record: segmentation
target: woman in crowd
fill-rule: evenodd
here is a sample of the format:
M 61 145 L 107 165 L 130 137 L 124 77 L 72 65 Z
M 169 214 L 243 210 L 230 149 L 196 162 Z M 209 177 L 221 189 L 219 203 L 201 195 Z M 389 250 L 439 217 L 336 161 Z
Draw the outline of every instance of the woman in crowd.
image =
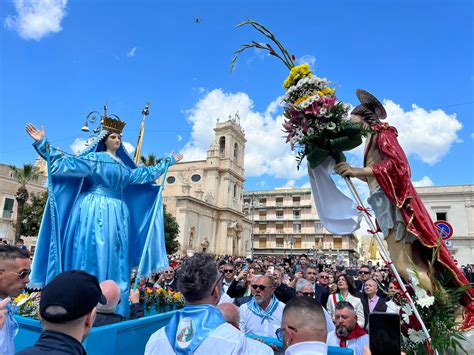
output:
M 328 312 L 333 320 L 334 322 L 335 312 L 335 306 L 338 302 L 342 301 L 346 301 L 351 303 L 355 310 L 357 315 L 357 322 L 360 327 L 364 327 L 365 322 L 363 306 L 360 299 L 356 297 L 356 293 L 354 283 L 351 277 L 345 274 L 340 274 L 337 279 L 337 292 L 331 295 L 328 300 L 327 308 Z

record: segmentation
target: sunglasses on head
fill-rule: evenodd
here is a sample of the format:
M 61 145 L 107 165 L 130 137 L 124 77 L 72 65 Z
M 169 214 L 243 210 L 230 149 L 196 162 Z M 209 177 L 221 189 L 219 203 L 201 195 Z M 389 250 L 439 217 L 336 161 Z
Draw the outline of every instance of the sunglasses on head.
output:
M 0 269 L 0 270 L 4 272 L 13 274 L 17 275 L 20 281 L 24 280 L 24 279 L 28 278 L 31 273 L 31 271 L 30 270 L 26 270 L 19 273 L 14 272 L 10 271 L 7 271 L 3 269 Z
M 264 285 L 252 285 L 251 287 L 255 290 L 260 289 L 262 291 L 263 291 L 268 287 Z

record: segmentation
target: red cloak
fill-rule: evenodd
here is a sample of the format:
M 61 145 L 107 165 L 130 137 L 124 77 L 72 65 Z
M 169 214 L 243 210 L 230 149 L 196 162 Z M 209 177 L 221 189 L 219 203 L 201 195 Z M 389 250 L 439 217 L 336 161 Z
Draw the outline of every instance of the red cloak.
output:
M 416 236 L 423 246 L 430 249 L 436 248 L 440 238 L 429 214 L 424 206 L 411 181 L 411 173 L 408 161 L 404 152 L 397 140 L 398 133 L 395 127 L 391 127 L 386 123 L 381 123 L 372 127 L 378 134 L 375 138 L 382 161 L 371 166 L 376 180 L 388 198 L 400 211 L 406 223 L 408 229 L 412 234 Z M 455 264 L 450 252 L 446 246 L 444 241 L 441 240 L 439 255 L 437 261 L 450 271 L 454 277 L 454 283 L 459 286 L 469 284 L 468 280 Z M 464 303 L 470 306 L 471 311 L 474 311 L 474 288 L 470 287 L 467 291 Z

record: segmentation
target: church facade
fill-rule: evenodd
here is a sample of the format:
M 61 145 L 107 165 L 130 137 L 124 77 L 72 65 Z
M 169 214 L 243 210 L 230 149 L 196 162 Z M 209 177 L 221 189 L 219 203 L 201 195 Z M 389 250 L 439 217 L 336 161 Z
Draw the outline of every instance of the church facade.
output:
M 180 253 L 191 255 L 196 252 L 205 251 L 212 253 L 245 256 L 251 251 L 251 222 L 242 212 L 244 174 L 245 135 L 237 115 L 224 122 L 218 121 L 215 128 L 215 140 L 207 152 L 206 159 L 195 161 L 181 162 L 171 167 L 166 178 L 166 187 L 163 193 L 163 200 L 168 212 L 174 215 L 180 227 L 179 241 L 180 245 Z

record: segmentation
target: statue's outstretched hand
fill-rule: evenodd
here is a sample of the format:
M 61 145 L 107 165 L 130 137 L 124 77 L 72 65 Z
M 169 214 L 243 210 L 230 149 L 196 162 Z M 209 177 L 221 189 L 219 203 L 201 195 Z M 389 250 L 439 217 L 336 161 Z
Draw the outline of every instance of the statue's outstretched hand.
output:
M 44 126 L 41 126 L 41 131 L 38 130 L 34 125 L 30 123 L 31 124 L 27 124 L 26 129 L 25 127 L 27 133 L 36 141 L 39 141 L 45 138 L 46 134 L 45 135 L 45 130 Z
M 183 158 L 183 154 L 173 154 L 173 156 L 176 161 L 177 162 L 181 161 Z

